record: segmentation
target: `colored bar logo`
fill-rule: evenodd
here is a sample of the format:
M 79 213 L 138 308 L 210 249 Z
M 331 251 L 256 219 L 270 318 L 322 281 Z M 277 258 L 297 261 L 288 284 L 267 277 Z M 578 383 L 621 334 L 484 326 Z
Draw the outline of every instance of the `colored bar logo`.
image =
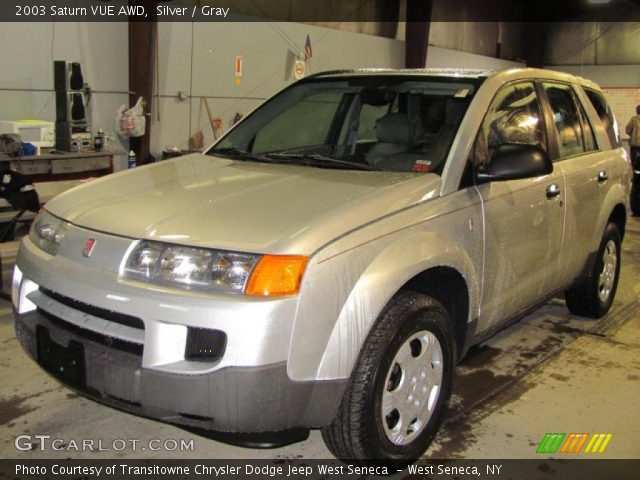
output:
M 536 453 L 547 454 L 553 454 L 557 453 L 568 454 L 589 453 L 603 453 L 611 440 L 613 434 L 607 433 L 598 433 L 594 434 L 584 433 L 546 433 L 538 446 Z

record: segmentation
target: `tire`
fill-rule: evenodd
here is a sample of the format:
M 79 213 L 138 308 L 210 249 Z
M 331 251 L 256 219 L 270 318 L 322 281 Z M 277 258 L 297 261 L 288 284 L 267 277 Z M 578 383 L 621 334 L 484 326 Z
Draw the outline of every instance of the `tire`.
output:
M 621 254 L 621 235 L 615 223 L 609 223 L 605 229 L 603 236 L 593 267 L 585 279 L 565 292 L 566 303 L 569 311 L 573 314 L 591 318 L 601 318 L 609 311 L 614 299 L 619 278 Z
M 631 199 L 631 206 L 632 216 L 636 217 L 640 217 L 640 199 L 636 198 L 638 194 L 636 192 L 636 197 Z
M 329 450 L 338 458 L 366 465 L 392 464 L 401 467 L 420 457 L 432 441 L 439 427 L 450 396 L 455 365 L 455 351 L 452 325 L 447 312 L 441 304 L 432 298 L 416 292 L 406 291 L 398 294 L 391 300 L 377 320 L 364 343 L 336 417 L 332 423 L 322 429 L 323 439 Z
M 633 175 L 631 191 L 630 196 L 630 204 L 633 217 L 634 216 L 640 216 L 640 152 L 635 150 L 632 154 L 632 161 Z
M 635 178 L 636 174 L 634 172 L 634 182 L 631 190 L 630 199 L 630 203 L 632 215 L 636 217 L 640 216 L 640 185 L 637 185 L 640 181 Z

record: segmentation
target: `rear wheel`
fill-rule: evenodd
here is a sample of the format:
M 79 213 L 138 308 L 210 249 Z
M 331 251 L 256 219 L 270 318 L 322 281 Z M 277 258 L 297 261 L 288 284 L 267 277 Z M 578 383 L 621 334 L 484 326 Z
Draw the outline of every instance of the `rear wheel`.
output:
M 356 460 L 363 464 L 377 464 L 393 460 L 398 465 L 406 464 L 420 456 L 430 444 L 440 424 L 451 390 L 454 365 L 454 345 L 450 319 L 444 307 L 434 299 L 418 293 L 406 291 L 396 295 L 382 313 L 365 341 L 338 413 L 333 423 L 322 429 L 323 438 L 330 451 L 338 458 Z
M 633 195 L 635 195 L 631 197 L 631 205 L 632 215 L 636 217 L 640 216 L 640 192 L 634 192 Z
M 634 216 L 640 216 L 640 153 L 635 148 L 632 152 L 632 156 L 633 176 L 631 192 L 630 197 L 630 204 L 633 217 Z
M 593 266 L 586 279 L 565 292 L 566 303 L 570 312 L 577 315 L 593 318 L 601 318 L 608 312 L 614 299 L 619 277 L 620 265 L 621 240 L 619 230 L 615 224 L 609 223 L 606 228 Z
M 634 172 L 634 178 L 633 185 L 631 190 L 630 199 L 630 204 L 633 217 L 634 216 L 640 216 L 640 179 L 636 178 L 640 176 L 640 174 Z

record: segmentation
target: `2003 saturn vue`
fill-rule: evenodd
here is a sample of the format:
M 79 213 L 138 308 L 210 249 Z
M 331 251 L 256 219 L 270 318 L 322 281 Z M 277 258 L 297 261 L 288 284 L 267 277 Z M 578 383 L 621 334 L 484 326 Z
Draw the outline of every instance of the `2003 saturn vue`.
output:
M 465 71 L 344 71 L 315 75 L 295 83 L 264 103 L 207 151 L 104 177 L 60 195 L 45 206 L 19 250 L 13 285 L 16 335 L 27 353 L 58 379 L 91 397 L 124 410 L 178 424 L 235 433 L 298 432 L 320 427 L 325 443 L 336 456 L 365 463 L 383 460 L 409 461 L 422 455 L 435 435 L 450 395 L 455 364 L 471 347 L 560 291 L 572 313 L 599 318 L 608 312 L 616 292 L 630 187 L 630 163 L 620 144 L 615 121 L 598 86 L 584 79 L 543 70 L 521 69 L 493 73 Z

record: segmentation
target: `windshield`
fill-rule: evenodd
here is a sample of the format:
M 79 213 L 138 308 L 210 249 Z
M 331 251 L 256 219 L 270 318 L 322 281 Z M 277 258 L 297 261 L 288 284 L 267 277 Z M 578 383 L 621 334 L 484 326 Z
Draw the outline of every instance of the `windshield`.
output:
M 463 79 L 424 77 L 381 77 L 364 76 L 345 79 L 317 79 L 300 82 L 278 94 L 255 111 L 213 147 L 207 154 L 231 157 L 240 160 L 302 164 L 314 167 L 441 174 L 450 147 L 475 90 L 474 84 Z

